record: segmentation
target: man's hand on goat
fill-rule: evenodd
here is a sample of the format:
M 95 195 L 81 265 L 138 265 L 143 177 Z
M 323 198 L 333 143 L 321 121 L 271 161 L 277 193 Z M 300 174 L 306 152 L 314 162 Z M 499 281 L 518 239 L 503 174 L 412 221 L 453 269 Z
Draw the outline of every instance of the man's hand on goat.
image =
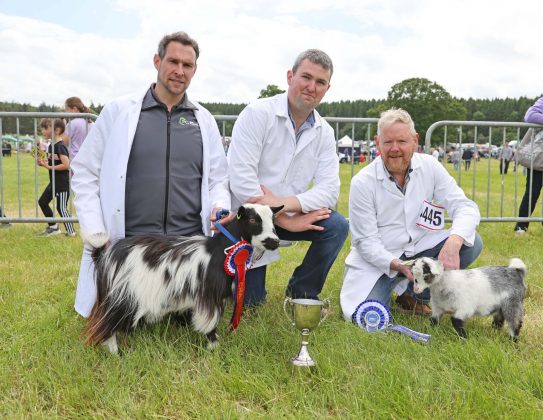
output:
M 274 221 L 275 224 L 280 227 L 291 232 L 301 232 L 310 230 L 321 231 L 325 229 L 321 226 L 315 225 L 316 222 L 329 218 L 331 211 L 327 207 L 307 213 L 297 213 L 290 215 L 285 213 L 281 213 L 277 215 Z
M 438 256 L 438 260 L 442 263 L 445 270 L 455 270 L 460 269 L 460 258 L 459 253 L 464 241 L 462 237 L 453 234 L 447 239 L 440 252 Z

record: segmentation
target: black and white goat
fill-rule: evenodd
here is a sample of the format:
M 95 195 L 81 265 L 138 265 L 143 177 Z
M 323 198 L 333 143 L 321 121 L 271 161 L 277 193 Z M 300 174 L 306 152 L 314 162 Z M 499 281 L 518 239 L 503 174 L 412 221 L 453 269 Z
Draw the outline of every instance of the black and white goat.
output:
M 206 335 L 209 349 L 217 344 L 216 327 L 223 312 L 226 299 L 232 298 L 233 277 L 226 274 L 224 267 L 226 249 L 234 244 L 224 234 L 218 234 L 212 237 L 186 237 L 140 236 L 123 239 L 108 247 L 95 249 L 95 273 L 97 288 L 97 300 L 88 319 L 84 333 L 88 345 L 105 344 L 112 353 L 118 353 L 116 337 L 117 331 L 128 332 L 135 328 L 140 321 L 151 323 L 158 321 L 168 314 L 192 311 L 192 328 Z M 253 248 L 253 257 L 260 255 L 266 250 L 275 250 L 280 244 L 273 225 L 273 214 L 282 209 L 253 204 L 247 204 L 239 208 L 237 215 L 226 227 L 235 238 L 249 242 Z
M 430 303 L 432 310 L 431 321 L 433 325 L 437 324 L 443 313 L 452 313 L 452 324 L 459 335 L 464 338 L 468 338 L 464 326 L 464 321 L 474 316 L 482 316 L 493 315 L 493 325 L 497 328 L 502 328 L 505 320 L 508 324 L 510 336 L 516 341 L 522 325 L 523 317 L 523 301 L 525 297 L 526 287 L 524 280 L 526 273 L 526 265 L 519 259 L 515 258 L 511 259 L 508 267 L 502 266 L 488 266 L 465 270 L 450 270 L 444 271 L 442 264 L 434 259 L 425 257 L 415 260 L 412 269 L 414 280 L 414 293 L 420 293 L 428 287 L 430 291 Z

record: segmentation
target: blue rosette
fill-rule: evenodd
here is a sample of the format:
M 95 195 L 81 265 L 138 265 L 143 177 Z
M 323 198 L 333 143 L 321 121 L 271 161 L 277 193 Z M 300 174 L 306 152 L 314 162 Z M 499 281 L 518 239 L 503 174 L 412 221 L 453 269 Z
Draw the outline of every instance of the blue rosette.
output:
M 369 332 L 373 332 L 385 330 L 390 323 L 391 317 L 389 309 L 382 303 L 376 300 L 367 300 L 358 305 L 352 316 L 353 322 L 357 325 Z
M 371 333 L 381 331 L 393 330 L 409 336 L 414 340 L 419 342 L 426 343 L 430 341 L 431 335 L 420 333 L 401 325 L 392 325 L 392 318 L 388 307 L 379 301 L 370 299 L 359 304 L 353 313 L 352 318 L 353 323 L 362 329 Z

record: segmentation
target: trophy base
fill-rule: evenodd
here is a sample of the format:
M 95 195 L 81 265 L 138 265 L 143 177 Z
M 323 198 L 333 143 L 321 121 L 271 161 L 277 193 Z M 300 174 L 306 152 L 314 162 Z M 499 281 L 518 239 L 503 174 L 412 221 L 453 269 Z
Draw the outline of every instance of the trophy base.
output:
M 299 367 L 314 367 L 315 363 L 309 354 L 307 346 L 308 342 L 304 340 L 302 342 L 302 346 L 298 354 L 290 359 L 293 365 Z M 304 332 L 308 333 L 308 330 L 304 330 Z
M 311 359 L 306 359 L 300 358 L 296 356 L 297 357 L 292 357 L 290 360 L 293 365 L 297 367 L 313 367 L 315 366 L 315 362 Z

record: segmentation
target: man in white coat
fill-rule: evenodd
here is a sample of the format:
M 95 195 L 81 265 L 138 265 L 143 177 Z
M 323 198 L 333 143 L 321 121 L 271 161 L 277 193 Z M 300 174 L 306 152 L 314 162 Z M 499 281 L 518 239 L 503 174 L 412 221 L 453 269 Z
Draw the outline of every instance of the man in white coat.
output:
M 480 220 L 480 215 L 477 205 L 466 197 L 455 181 L 438 161 L 429 155 L 417 153 L 418 137 L 412 119 L 406 111 L 399 109 L 392 109 L 381 114 L 375 139 L 380 155 L 352 179 L 349 199 L 351 250 L 346 260 L 344 281 L 340 295 L 340 301 L 345 319 L 350 320 L 358 305 L 368 299 L 375 299 L 389 306 L 392 290 L 396 290 L 400 306 L 420 314 L 430 314 L 430 309 L 426 304 L 429 300 L 429 294 L 415 295 L 412 286 L 413 277 L 410 267 L 401 262 L 422 256 L 437 257 L 447 269 L 465 268 L 478 257 L 482 249 L 481 238 L 475 230 Z M 445 209 L 453 220 L 450 229 L 445 229 Z
M 339 195 L 339 167 L 333 130 L 315 109 L 329 88 L 333 69 L 332 61 L 327 54 L 319 50 L 307 50 L 298 56 L 291 70 L 287 72 L 288 92 L 269 98 L 259 100 L 245 108 L 236 121 L 228 154 L 230 186 L 234 208 L 245 202 L 258 203 L 285 207 L 275 220 L 278 237 L 288 241 L 311 241 L 310 246 L 302 263 L 295 270 L 288 284 L 286 294 L 294 298 L 317 299 L 323 287 L 328 273 L 348 234 L 348 223 L 342 215 L 329 209 L 335 206 Z M 265 280 L 266 264 L 279 258 L 277 253 L 266 253 L 247 274 L 245 304 L 252 306 L 265 302 L 266 296 Z
M 186 91 L 196 70 L 199 53 L 198 44 L 184 32 L 177 32 L 162 38 L 153 59 L 157 74 L 157 81 L 144 91 L 136 95 L 115 100 L 105 106 L 78 153 L 72 164 L 74 201 L 83 237 L 85 241 L 76 294 L 75 310 L 85 318 L 89 315 L 96 298 L 96 292 L 91 255 L 92 247 L 98 247 L 126 236 L 157 234 L 170 236 L 208 234 L 215 210 L 231 207 L 228 185 L 226 159 L 217 125 L 211 114 L 197 102 L 189 101 Z

